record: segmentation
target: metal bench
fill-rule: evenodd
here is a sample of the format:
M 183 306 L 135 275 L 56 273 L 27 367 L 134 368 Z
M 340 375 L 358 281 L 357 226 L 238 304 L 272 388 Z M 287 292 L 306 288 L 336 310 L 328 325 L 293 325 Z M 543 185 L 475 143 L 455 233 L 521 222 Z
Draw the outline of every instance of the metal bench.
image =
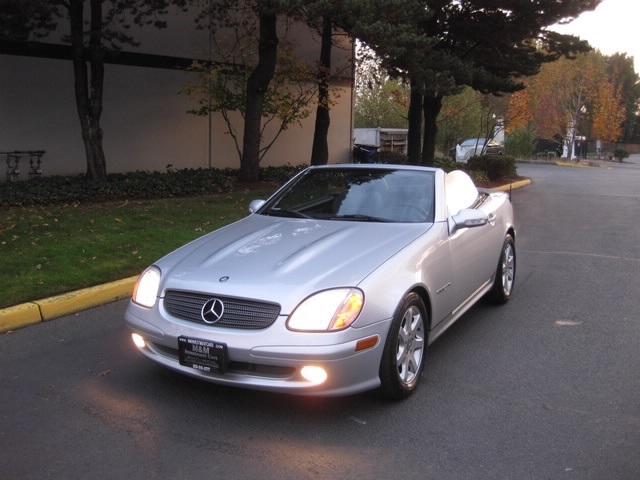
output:
M 41 168 L 42 156 L 47 152 L 43 150 L 30 150 L 24 151 L 17 150 L 13 151 L 8 151 L 0 152 L 0 155 L 4 154 L 6 157 L 7 169 L 6 171 L 7 181 L 14 182 L 19 180 L 20 172 L 20 163 L 23 158 L 29 160 L 28 174 L 30 179 L 31 179 L 41 176 L 42 172 Z
M 536 159 L 539 160 L 543 160 L 548 161 L 552 160 L 556 158 L 556 152 L 554 151 L 541 151 L 543 152 L 538 152 L 536 155 Z

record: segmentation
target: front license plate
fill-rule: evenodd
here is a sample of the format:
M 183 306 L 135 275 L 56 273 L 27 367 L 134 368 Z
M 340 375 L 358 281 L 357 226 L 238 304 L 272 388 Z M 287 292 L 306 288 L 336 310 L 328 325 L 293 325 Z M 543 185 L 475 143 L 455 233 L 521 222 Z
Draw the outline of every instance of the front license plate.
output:
M 205 372 L 225 373 L 227 366 L 227 348 L 226 344 L 206 340 L 183 337 L 178 337 L 179 357 L 179 361 L 181 365 L 190 367 Z

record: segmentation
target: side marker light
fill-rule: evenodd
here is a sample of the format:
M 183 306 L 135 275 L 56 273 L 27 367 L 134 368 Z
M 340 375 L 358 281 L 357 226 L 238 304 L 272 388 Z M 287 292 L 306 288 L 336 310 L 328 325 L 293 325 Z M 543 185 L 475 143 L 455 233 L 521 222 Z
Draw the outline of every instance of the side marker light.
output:
M 377 345 L 379 339 L 378 334 L 374 336 L 370 337 L 360 340 L 356 343 L 355 351 L 357 352 L 372 348 Z

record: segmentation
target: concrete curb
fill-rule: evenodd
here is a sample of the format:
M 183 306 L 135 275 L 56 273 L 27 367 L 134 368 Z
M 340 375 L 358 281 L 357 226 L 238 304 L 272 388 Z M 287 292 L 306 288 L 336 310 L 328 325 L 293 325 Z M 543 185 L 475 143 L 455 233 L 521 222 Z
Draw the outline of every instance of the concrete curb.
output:
M 554 163 L 558 166 L 564 167 L 583 168 L 600 168 L 600 164 L 596 165 L 594 164 L 592 165 L 579 163 L 565 162 L 558 161 Z
M 0 310 L 0 333 L 8 331 L 49 320 L 131 296 L 137 276 L 136 276 L 68 293 L 15 306 Z
M 131 296 L 137 276 L 135 276 L 105 284 L 87 288 L 72 292 L 11 307 L 0 310 L 0 333 L 13 330 L 74 313 Z M 491 189 L 494 190 L 506 191 L 523 187 L 531 183 L 531 179 L 525 179 Z
M 515 189 L 523 187 L 528 185 L 532 183 L 531 179 L 523 179 L 525 180 L 521 180 L 500 186 L 492 189 L 493 190 L 504 191 L 508 191 L 512 189 Z

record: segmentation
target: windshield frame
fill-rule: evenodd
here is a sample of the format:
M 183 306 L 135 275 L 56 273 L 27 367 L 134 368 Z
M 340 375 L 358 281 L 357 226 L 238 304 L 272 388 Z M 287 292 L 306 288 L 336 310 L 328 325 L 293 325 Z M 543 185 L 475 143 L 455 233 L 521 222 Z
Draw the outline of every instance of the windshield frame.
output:
M 397 223 L 433 223 L 435 215 L 435 187 L 436 169 L 422 167 L 412 168 L 405 166 L 375 165 L 351 165 L 310 167 L 293 178 L 264 203 L 255 214 L 301 219 L 366 222 Z

